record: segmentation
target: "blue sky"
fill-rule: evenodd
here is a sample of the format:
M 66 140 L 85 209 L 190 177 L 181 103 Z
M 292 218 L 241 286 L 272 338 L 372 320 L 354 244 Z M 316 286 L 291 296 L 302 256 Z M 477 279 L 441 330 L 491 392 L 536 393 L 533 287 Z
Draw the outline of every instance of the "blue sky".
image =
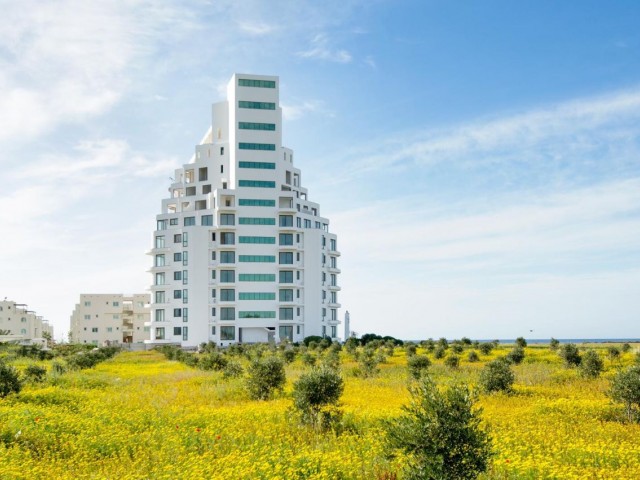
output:
M 374 332 L 405 338 L 450 337 L 499 338 L 638 337 L 640 321 L 640 4 L 630 1 L 611 2 L 279 1 L 125 1 L 91 2 L 63 0 L 41 1 L 2 2 L 0 25 L 0 212 L 0 294 L 27 305 L 52 321 L 58 337 L 69 330 L 69 317 L 80 293 L 141 292 L 147 288 L 151 232 L 173 170 L 188 160 L 209 123 L 210 104 L 220 99 L 233 72 L 280 75 L 285 144 L 293 149 L 311 198 L 320 203 L 339 239 L 343 307 L 351 312 L 352 328 L 359 333 Z

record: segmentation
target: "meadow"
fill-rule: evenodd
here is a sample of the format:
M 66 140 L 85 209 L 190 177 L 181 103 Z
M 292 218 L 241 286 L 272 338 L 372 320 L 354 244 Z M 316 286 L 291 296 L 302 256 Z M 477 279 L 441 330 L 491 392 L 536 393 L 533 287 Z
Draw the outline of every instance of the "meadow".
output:
M 224 378 L 222 372 L 204 371 L 167 358 L 158 351 L 122 352 L 92 368 L 61 373 L 52 372 L 52 361 L 4 357 L 21 372 L 34 362 L 49 369 L 45 381 L 26 383 L 21 392 L 0 399 L 0 478 L 5 479 L 342 479 L 402 479 L 403 455 L 392 456 L 385 444 L 383 420 L 399 416 L 409 397 L 406 350 L 398 346 L 379 367 L 379 373 L 370 379 L 353 375 L 358 363 L 343 349 L 340 355 L 345 388 L 340 407 L 344 414 L 338 429 L 322 432 L 300 424 L 291 416 L 291 391 L 293 382 L 308 368 L 299 355 L 286 367 L 287 381 L 285 389 L 270 401 L 250 401 L 242 378 Z M 516 381 L 513 394 L 479 394 L 478 405 L 493 439 L 494 454 L 489 471 L 481 479 L 640 479 L 640 425 L 623 421 L 622 407 L 612 403 L 606 394 L 611 378 L 619 368 L 635 363 L 633 350 L 609 360 L 603 346 L 596 346 L 605 362 L 605 370 L 599 378 L 583 379 L 576 369 L 566 368 L 557 354 L 545 346 L 527 346 L 524 362 L 514 366 Z M 489 361 L 506 354 L 512 347 L 500 345 L 487 355 L 478 352 L 479 362 L 467 361 L 468 349 L 462 353 L 459 368 L 452 368 L 430 355 L 429 375 L 440 385 L 463 383 L 476 386 L 481 368 Z

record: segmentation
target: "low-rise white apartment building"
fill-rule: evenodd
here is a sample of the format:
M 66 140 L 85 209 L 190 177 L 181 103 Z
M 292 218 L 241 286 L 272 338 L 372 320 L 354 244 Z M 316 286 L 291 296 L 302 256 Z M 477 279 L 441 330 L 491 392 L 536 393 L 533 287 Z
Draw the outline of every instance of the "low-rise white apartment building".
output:
M 149 338 L 149 327 L 145 327 L 145 322 L 149 322 L 149 309 L 150 295 L 145 293 L 129 295 L 121 294 L 81 294 L 79 302 L 75 306 L 70 321 L 70 342 L 75 343 L 82 343 L 98 345 L 117 345 L 131 343 L 142 343 Z
M 30 344 L 34 343 L 46 345 L 45 337 L 53 338 L 53 327 L 43 317 L 28 309 L 26 304 L 20 304 L 13 301 L 6 300 L 0 301 L 0 340 L 5 341 L 13 341 L 26 344 Z

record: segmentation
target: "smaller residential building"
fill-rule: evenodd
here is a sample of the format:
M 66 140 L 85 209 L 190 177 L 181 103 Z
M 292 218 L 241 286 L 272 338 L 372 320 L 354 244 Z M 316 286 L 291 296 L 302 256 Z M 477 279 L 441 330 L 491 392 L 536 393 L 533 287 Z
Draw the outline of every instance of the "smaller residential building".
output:
M 149 327 L 144 325 L 149 319 L 149 312 L 150 294 L 135 294 L 131 295 L 119 294 L 81 294 L 79 302 L 75 306 L 70 319 L 70 341 L 74 343 L 82 343 L 98 345 L 115 345 L 137 343 L 142 343 L 149 338 Z
M 28 309 L 26 304 L 21 304 L 6 299 L 0 302 L 0 341 L 12 341 L 24 344 L 39 344 L 46 345 L 45 337 L 53 338 L 53 327 L 43 317 Z

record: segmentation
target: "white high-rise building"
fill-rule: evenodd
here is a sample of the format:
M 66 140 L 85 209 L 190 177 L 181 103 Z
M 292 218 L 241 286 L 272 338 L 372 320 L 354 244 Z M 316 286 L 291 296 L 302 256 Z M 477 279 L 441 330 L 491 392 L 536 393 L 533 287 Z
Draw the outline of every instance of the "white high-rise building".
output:
M 176 171 L 167 198 L 162 201 L 162 213 L 157 216 L 157 225 L 150 254 L 153 258 L 151 296 L 151 343 L 177 343 L 187 347 L 210 341 L 223 345 L 284 340 L 299 341 L 310 334 L 338 338 L 338 256 L 336 236 L 329 232 L 329 220 L 321 216 L 319 204 L 309 201 L 307 189 L 303 187 L 301 171 L 294 167 L 292 150 L 282 146 L 282 113 L 279 103 L 279 77 L 234 74 L 227 88 L 227 100 L 212 105 L 212 124 L 189 162 Z

